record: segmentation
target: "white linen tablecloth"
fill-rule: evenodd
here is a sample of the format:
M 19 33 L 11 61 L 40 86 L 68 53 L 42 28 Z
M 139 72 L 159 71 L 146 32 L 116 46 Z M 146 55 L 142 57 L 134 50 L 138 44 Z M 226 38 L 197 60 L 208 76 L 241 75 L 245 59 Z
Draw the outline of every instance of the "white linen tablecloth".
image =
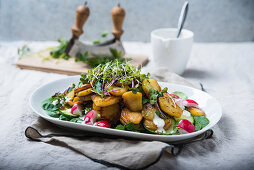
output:
M 221 121 L 213 129 L 215 133 L 213 142 L 196 143 L 185 147 L 193 147 L 191 154 L 189 149 L 184 149 L 180 156 L 174 157 L 168 154 L 164 154 L 161 160 L 148 169 L 238 169 L 250 169 L 254 167 L 254 139 L 253 134 L 254 120 L 254 66 L 254 43 L 198 43 L 194 44 L 191 57 L 188 64 L 186 71 L 183 76 L 188 79 L 197 81 L 202 83 L 207 92 L 216 98 L 221 102 L 223 109 L 223 115 Z M 28 100 L 33 91 L 39 86 L 50 81 L 67 76 L 64 75 L 27 70 L 21 70 L 14 65 L 17 58 L 17 48 L 27 43 L 31 49 L 38 50 L 56 44 L 56 42 L 0 42 L 0 105 L 1 109 L 0 128 L 0 169 L 106 169 L 117 169 L 94 162 L 82 155 L 69 150 L 69 149 L 38 142 L 29 141 L 24 135 L 25 128 L 30 125 L 38 116 L 32 112 L 29 106 Z M 123 44 L 126 48 L 127 52 L 149 55 L 151 54 L 150 44 L 131 42 L 127 42 Z

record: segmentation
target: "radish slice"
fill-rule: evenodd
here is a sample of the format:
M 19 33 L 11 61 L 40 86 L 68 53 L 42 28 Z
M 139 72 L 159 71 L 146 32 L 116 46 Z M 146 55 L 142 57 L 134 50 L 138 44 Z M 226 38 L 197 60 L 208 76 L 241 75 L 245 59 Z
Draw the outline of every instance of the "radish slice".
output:
M 184 119 L 180 121 L 178 125 L 179 129 L 178 128 L 179 133 L 184 134 L 195 132 L 195 127 L 189 120 L 185 119 Z
M 89 111 L 87 115 L 85 116 L 84 121 L 85 124 L 91 125 L 95 124 L 93 123 L 96 122 L 97 117 L 98 113 L 94 110 L 90 110 L 92 111 Z
M 198 107 L 198 103 L 195 101 L 190 99 L 186 99 L 184 103 L 185 105 L 185 107 Z
M 75 104 L 71 109 L 71 114 L 77 115 L 81 115 L 82 113 L 82 106 L 78 104 Z
M 180 99 L 180 97 L 174 94 L 169 94 L 172 98 L 176 99 Z
M 110 126 L 111 126 L 109 122 L 105 120 L 102 120 L 97 122 L 93 125 L 96 126 L 103 127 L 110 128 Z
M 184 101 L 186 100 L 179 99 L 178 101 L 178 99 L 175 101 L 178 106 L 183 110 L 185 109 L 185 106 Z
M 184 99 L 186 100 L 179 99 L 181 100 L 176 100 L 176 103 L 183 111 L 184 107 L 198 107 L 198 103 L 196 101 L 189 99 Z

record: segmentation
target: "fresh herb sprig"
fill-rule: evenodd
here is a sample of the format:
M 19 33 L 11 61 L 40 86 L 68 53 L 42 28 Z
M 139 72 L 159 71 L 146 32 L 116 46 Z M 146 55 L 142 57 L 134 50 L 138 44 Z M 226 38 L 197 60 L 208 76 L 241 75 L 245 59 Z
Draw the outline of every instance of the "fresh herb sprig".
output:
M 122 58 L 122 52 L 112 48 L 110 49 L 111 55 L 105 55 L 103 56 L 92 54 L 93 57 L 89 58 L 89 53 L 87 51 L 83 54 L 80 53 L 76 56 L 75 61 L 78 62 L 80 61 L 85 63 L 89 65 L 92 68 L 96 67 L 100 64 L 106 64 L 106 63 L 114 60 L 118 60 L 119 64 L 120 63 L 126 62 L 131 60 L 131 58 Z
M 67 60 L 71 57 L 65 53 L 65 50 L 69 42 L 70 41 L 62 40 L 60 37 L 59 41 L 58 39 L 59 45 L 51 51 L 50 50 L 50 54 L 53 58 L 62 59 L 63 59 Z
M 157 100 L 158 97 L 162 97 L 164 92 L 167 92 L 168 88 L 166 86 L 164 89 L 160 91 L 160 92 L 154 89 L 150 89 L 149 94 L 150 92 L 149 103 L 151 104 L 155 104 Z
M 17 52 L 20 58 L 21 58 L 30 53 L 31 50 L 30 49 L 28 46 L 29 45 L 24 45 L 20 48 L 18 48 Z

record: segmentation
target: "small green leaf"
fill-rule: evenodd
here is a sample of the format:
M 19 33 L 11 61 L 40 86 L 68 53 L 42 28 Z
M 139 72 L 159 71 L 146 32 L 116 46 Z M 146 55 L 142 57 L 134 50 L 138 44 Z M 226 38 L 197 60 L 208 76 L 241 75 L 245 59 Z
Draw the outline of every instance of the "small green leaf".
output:
M 200 130 L 209 124 L 210 121 L 204 116 L 194 116 L 194 123 L 195 129 L 196 131 Z
M 81 118 L 73 118 L 69 121 L 72 122 L 79 123 L 83 121 Z
M 61 115 L 57 114 L 57 112 L 47 111 L 47 114 L 52 117 L 53 117 L 57 118 Z
M 60 115 L 59 118 L 60 120 L 69 121 L 70 119 L 63 115 Z
M 101 35 L 101 37 L 105 38 L 109 33 L 109 31 L 104 31 Z
M 102 94 L 103 90 L 102 92 L 102 83 L 99 81 L 95 83 L 95 89 L 98 94 Z
M 122 125 L 120 124 L 116 126 L 115 129 L 121 130 L 125 130 L 125 127 Z
M 100 44 L 102 42 L 100 40 L 97 40 L 93 41 L 93 44 L 96 45 L 96 44 Z
M 133 88 L 132 91 L 133 94 L 135 94 L 139 91 L 138 90 L 137 88 Z
M 135 131 L 134 125 L 136 125 L 134 123 L 130 122 L 125 125 L 126 130 L 131 131 Z
M 114 58 L 120 58 L 122 54 L 122 51 L 117 51 L 116 49 L 110 48 L 110 51 Z
M 143 96 L 142 97 L 142 104 L 145 104 L 149 102 L 149 99 L 148 99 Z

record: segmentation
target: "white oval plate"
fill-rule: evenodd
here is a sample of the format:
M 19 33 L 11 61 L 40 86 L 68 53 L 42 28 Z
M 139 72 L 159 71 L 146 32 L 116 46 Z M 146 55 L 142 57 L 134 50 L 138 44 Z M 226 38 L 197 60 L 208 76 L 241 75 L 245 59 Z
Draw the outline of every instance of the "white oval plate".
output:
M 51 82 L 40 87 L 34 91 L 30 98 L 30 105 L 34 112 L 43 118 L 55 124 L 68 128 L 100 133 L 113 135 L 122 136 L 147 140 L 154 140 L 167 142 L 171 142 L 189 139 L 199 135 L 203 133 L 207 130 L 213 127 L 220 119 L 222 115 L 222 110 L 220 105 L 216 99 L 212 97 L 208 94 L 202 91 L 189 87 L 175 84 L 159 82 L 162 88 L 168 87 L 168 92 L 180 91 L 185 93 L 189 98 L 194 100 L 198 102 L 200 106 L 205 112 L 207 117 L 210 121 L 209 125 L 199 131 L 192 133 L 180 135 L 159 135 L 133 132 L 100 127 L 82 124 L 59 120 L 59 119 L 48 116 L 46 112 L 41 108 L 41 102 L 47 98 L 51 97 L 55 93 L 60 91 L 61 92 L 65 90 L 71 83 L 78 84 L 80 76 L 70 76 L 72 77 L 65 78 Z

